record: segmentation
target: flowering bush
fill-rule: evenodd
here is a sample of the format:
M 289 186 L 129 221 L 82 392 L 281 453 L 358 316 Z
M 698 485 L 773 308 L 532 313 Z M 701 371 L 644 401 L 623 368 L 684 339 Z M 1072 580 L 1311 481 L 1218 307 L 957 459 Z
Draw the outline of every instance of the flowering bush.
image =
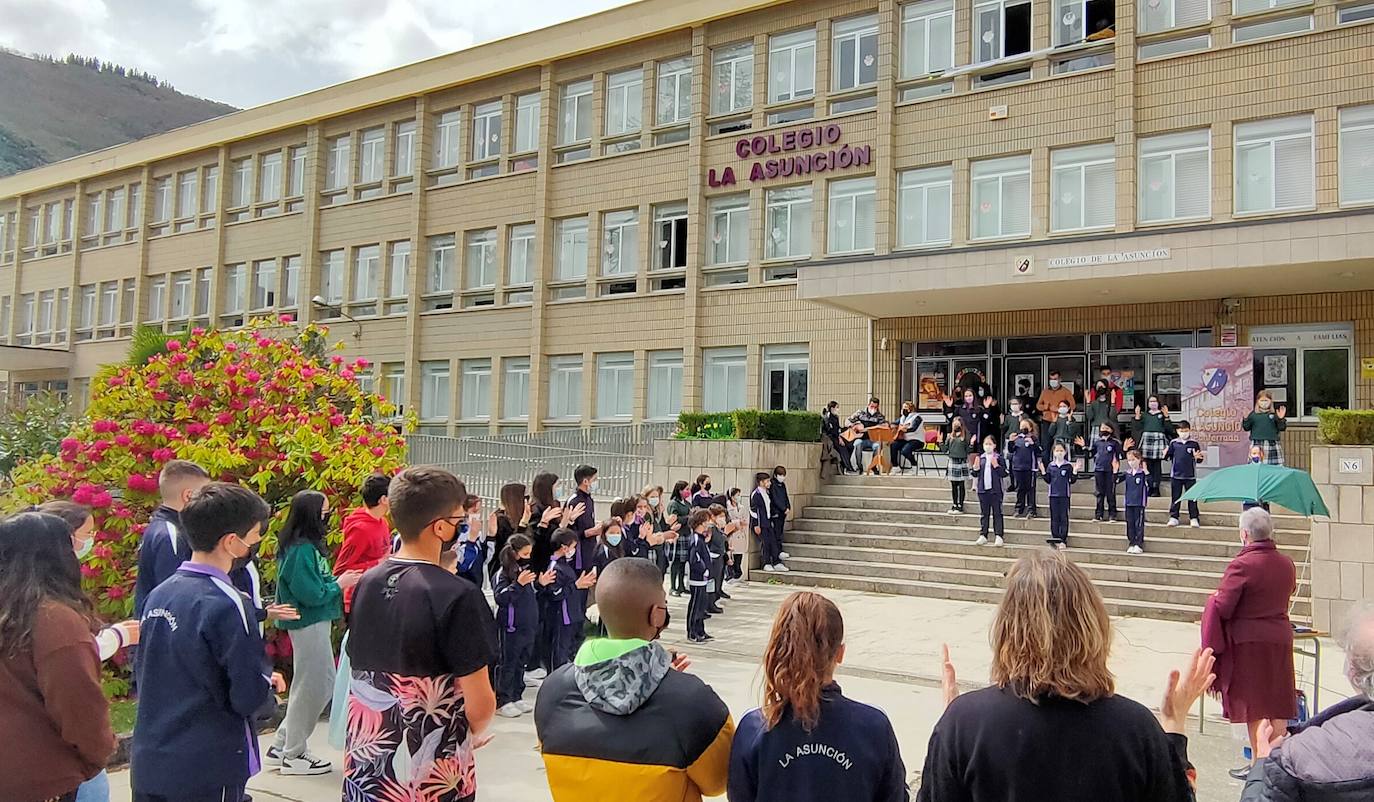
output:
M 57 454 L 40 456 L 15 467 L 8 508 L 65 497 L 94 509 L 98 540 L 82 569 L 88 591 L 101 613 L 112 618 L 129 614 L 140 536 L 158 500 L 157 479 L 162 465 L 174 458 L 191 460 L 205 467 L 213 478 L 241 482 L 259 492 L 278 513 L 269 525 L 264 552 L 270 555 L 290 497 L 306 487 L 326 493 L 334 510 L 353 506 L 359 485 L 370 472 L 394 472 L 404 464 L 405 441 L 389 422 L 395 408 L 382 398 L 362 392 L 356 380 L 367 360 L 348 361 L 324 350 L 325 330 L 312 326 L 297 330 L 284 318 L 279 324 L 256 320 L 245 329 L 229 332 L 193 330 L 185 341 L 173 339 L 141 363 L 108 365 L 92 380 L 89 410 L 60 443 Z

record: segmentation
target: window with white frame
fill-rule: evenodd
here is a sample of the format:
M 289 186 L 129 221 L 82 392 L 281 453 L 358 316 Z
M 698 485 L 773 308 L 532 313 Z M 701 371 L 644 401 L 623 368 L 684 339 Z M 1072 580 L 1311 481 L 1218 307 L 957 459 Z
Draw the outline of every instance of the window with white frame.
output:
M 380 366 L 380 374 L 382 378 L 380 395 L 395 407 L 398 415 L 403 414 L 407 402 L 405 366 L 401 363 L 389 363 Z
M 225 266 L 224 279 L 221 302 L 221 315 L 232 317 L 240 315 L 245 311 L 245 300 L 247 292 L 247 265 L 240 263 Z
M 671 270 L 685 267 L 687 260 L 687 206 L 685 202 L 677 202 L 654 206 L 654 218 L 656 239 L 655 247 L 656 256 L 652 270 Z
M 535 247 L 535 224 L 527 223 L 508 227 L 508 270 L 507 285 L 522 286 L 532 283 L 538 256 Z
M 1096 42 L 1114 38 L 1115 24 L 1115 0 L 1055 0 L 1054 29 L 1054 43 L 1058 46 L 1072 45 L 1089 40 Z M 1141 6 L 1148 5 L 1151 0 L 1146 0 Z M 1152 0 L 1157 3 L 1169 0 Z
M 359 182 L 365 184 L 375 183 L 382 180 L 384 171 L 385 129 L 378 126 L 361 132 L 360 141 L 359 166 Z
M 28 345 L 32 343 L 36 322 L 36 294 L 29 293 L 22 296 L 20 300 L 20 314 L 18 320 L 18 329 L 17 333 L 20 345 Z
M 199 171 L 194 169 L 180 173 L 178 179 L 177 208 L 176 218 L 182 219 L 194 217 L 198 212 L 199 190 Z
M 638 211 L 632 209 L 606 213 L 603 217 L 603 235 L 604 243 L 601 270 L 603 276 L 633 276 L 638 270 Z
M 492 368 L 491 359 L 467 359 L 460 363 L 461 378 L 460 405 L 460 417 L 464 420 L 489 420 L 491 412 Z
M 754 45 L 751 40 L 715 49 L 712 54 L 713 79 L 711 108 L 712 114 L 726 114 L 748 110 L 753 104 Z
M 263 203 L 271 203 L 280 199 L 282 183 L 282 151 L 274 151 L 269 153 L 262 154 L 259 158 L 258 202 Z
M 872 251 L 874 247 L 875 209 L 876 187 L 875 178 L 865 178 L 831 181 L 828 187 L 829 202 L 828 211 L 829 230 L 826 251 L 833 254 Z
M 770 37 L 769 54 L 769 103 L 782 103 L 814 96 L 816 63 L 815 48 L 816 33 L 813 28 Z
M 86 203 L 83 218 L 83 238 L 98 238 L 103 232 L 104 219 L 103 210 L 104 193 L 99 191 L 86 194 Z M 9 231 L 7 225 L 8 215 L 0 212 L 0 255 L 10 250 Z
M 342 303 L 344 299 L 346 265 L 345 264 L 345 252 L 341 250 L 333 250 L 320 253 L 320 295 L 328 306 L 336 306 Z
M 1210 21 L 1211 7 L 1211 0 L 1150 0 L 1139 4 L 1139 25 L 1141 33 L 1154 33 L 1179 28 L 1185 28 L 1203 24 Z
M 1374 105 L 1341 109 L 1339 116 L 1339 196 L 1341 205 L 1350 205 L 1374 203 Z
M 1057 232 L 1109 228 L 1115 224 L 1115 147 L 1111 142 L 1093 145 L 1055 150 L 1051 154 L 1051 230 Z
M 194 308 L 193 312 L 196 317 L 203 320 L 210 314 L 210 303 L 211 285 L 214 278 L 214 270 L 210 266 L 197 269 L 194 296 Z
M 656 123 L 660 126 L 685 124 L 691 116 L 691 59 L 687 57 L 677 59 L 662 61 L 657 64 L 657 88 Z
M 832 91 L 841 92 L 875 84 L 877 79 L 877 63 L 878 19 L 876 14 L 836 21 L 832 25 Z
M 1337 11 L 1337 23 L 1342 25 L 1349 24 L 1355 24 L 1374 20 L 1374 3 L 1364 2 L 1340 7 Z
M 634 397 L 634 354 L 630 352 L 597 354 L 596 417 L 601 420 L 631 417 Z
M 408 294 L 408 284 L 411 256 L 411 243 L 408 239 L 389 243 L 389 268 L 385 296 L 391 300 L 400 299 L 404 302 Z M 393 303 L 388 306 L 388 312 L 398 312 L 405 311 L 404 304 L 399 308 Z
M 98 287 L 95 283 L 80 286 L 78 291 L 77 328 L 77 340 L 89 339 L 97 320 L 98 308 Z M 20 323 L 22 324 L 23 318 L 21 309 Z M 25 301 L 21 300 L 21 307 Z
M 502 360 L 502 410 L 501 419 L 506 420 L 523 420 L 528 418 L 529 412 L 530 382 L 530 359 L 526 357 L 507 357 Z
M 1313 131 L 1313 117 L 1305 115 L 1237 124 L 1234 128 L 1235 152 L 1235 209 L 1238 214 L 1306 209 L 1315 206 Z
M 923 0 L 902 6 L 902 21 L 901 25 L 902 43 L 900 77 L 904 79 L 916 78 L 951 69 L 954 63 L 954 0 Z
M 577 419 L 581 417 L 582 373 L 583 357 L 579 355 L 551 356 L 548 360 L 549 367 L 548 384 L 549 390 L 548 415 L 549 419 Z
M 748 194 L 742 193 L 712 198 L 709 202 L 709 236 L 711 240 L 708 263 L 713 266 L 747 263 L 749 253 L 749 218 Z
M 606 108 L 605 137 L 615 137 L 640 131 L 643 101 L 642 91 L 643 69 L 637 68 L 607 75 L 605 104 Z
M 120 296 L 121 294 L 119 322 L 123 325 L 133 324 L 136 316 L 136 284 L 134 278 L 127 278 L 120 283 Z
M 377 298 L 380 273 L 380 246 L 375 244 L 355 248 L 354 254 L 353 289 L 351 301 L 372 301 Z
M 128 215 L 129 219 L 126 225 L 130 228 L 139 228 L 142 224 L 142 214 L 141 185 L 138 183 L 129 184 L 128 191 Z
M 118 316 L 119 286 L 117 281 L 103 282 L 100 286 L 100 302 L 98 323 L 102 327 L 114 327 Z
M 541 99 L 537 92 L 517 96 L 515 106 L 515 141 L 514 152 L 519 153 L 531 152 L 538 149 Z
M 303 145 L 290 147 L 287 152 L 287 197 L 300 197 L 304 194 L 306 147 Z
M 205 168 L 200 209 L 200 214 L 211 215 L 217 212 L 219 196 L 219 167 L 211 165 Z
M 345 188 L 350 184 L 351 144 L 351 136 L 345 135 L 328 140 L 326 146 L 326 165 L 325 190 L 336 190 Z
M 1292 6 L 1308 4 L 1309 0 L 1233 0 L 1232 16 L 1238 17 L 1244 15 L 1258 13 Z
M 590 140 L 592 127 L 592 113 L 593 85 L 590 79 L 567 84 L 562 86 L 558 145 L 566 145 Z
M 56 301 L 56 294 L 54 290 L 46 290 L 38 293 L 37 308 L 37 320 L 34 328 L 35 342 L 39 344 L 47 344 L 51 339 L 55 323 Z
M 809 257 L 811 253 L 812 233 L 812 187 L 808 184 L 767 190 L 766 198 L 766 215 L 765 259 L 774 260 L 797 259 Z
M 763 348 L 763 409 L 774 411 L 802 411 L 807 409 L 809 377 L 809 345 L 803 344 L 768 345 Z
M 971 195 L 972 240 L 1030 235 L 1030 156 L 1024 155 L 974 162 L 972 166 Z
M 460 161 L 460 113 L 457 109 L 437 115 L 435 126 L 435 138 L 434 167 L 439 168 L 448 168 L 456 166 Z
M 125 200 L 125 190 L 121 188 L 116 188 L 109 191 L 106 206 L 106 223 L 104 230 L 110 233 L 117 233 L 123 231 L 127 226 Z
M 647 420 L 675 420 L 681 410 L 683 371 L 684 359 L 682 350 L 649 351 L 648 357 Z
M 898 181 L 898 247 L 909 248 L 948 245 L 951 241 L 952 217 L 952 167 L 947 165 L 901 172 Z
M 281 306 L 285 308 L 294 308 L 299 302 L 299 280 L 302 262 L 300 255 L 286 256 L 282 261 L 282 272 L 283 276 L 282 287 Z
M 163 319 L 163 312 L 167 297 L 167 276 L 163 275 L 152 279 L 149 284 L 148 309 L 145 321 L 149 323 L 160 323 Z
M 251 201 L 252 167 L 252 159 L 246 158 L 231 162 L 230 208 L 240 208 L 248 205 Z
M 555 281 L 571 281 L 586 278 L 588 253 L 588 221 L 586 217 L 576 217 L 557 220 L 555 226 L 557 241 L 557 255 Z
M 1138 220 L 1143 223 L 1205 219 L 1210 217 L 1211 178 L 1210 151 L 1210 132 L 1207 128 L 1144 138 L 1138 142 Z
M 480 289 L 494 286 L 496 277 L 496 229 L 485 229 L 466 232 L 464 289 Z
M 1249 328 L 1249 340 L 1253 351 L 1254 391 L 1269 390 L 1277 406 L 1286 406 L 1287 419 L 1314 419 L 1319 409 L 1352 409 L 1355 363 L 1354 354 L 1354 327 L 1349 323 L 1317 323 L 1302 325 L 1257 326 Z
M 273 308 L 276 304 L 277 286 L 277 264 L 275 259 L 253 261 L 250 292 L 250 310 L 265 310 Z
M 172 180 L 170 176 L 154 179 L 152 222 L 157 223 L 165 223 L 170 219 L 172 208 Z M 49 214 L 49 223 L 54 223 L 57 219 L 56 215 Z M 55 241 L 57 236 L 53 236 L 47 241 Z
M 975 4 L 973 11 L 973 51 L 975 63 L 985 63 L 1030 52 L 1032 4 L 1029 0 L 993 0 Z
M 456 243 L 454 235 L 438 235 L 429 238 L 429 276 L 427 292 L 432 293 L 452 292 L 454 288 L 455 258 Z
M 744 347 L 727 347 L 703 350 L 703 410 L 707 412 L 725 412 L 746 407 L 746 353 Z
M 450 414 L 452 397 L 450 380 L 451 366 L 449 360 L 421 361 L 420 366 L 421 387 L 420 416 L 421 420 L 436 421 L 448 420 Z
M 171 294 L 169 306 L 169 320 L 183 320 L 189 317 L 191 313 L 192 303 L 193 279 L 190 271 L 184 271 L 171 274 Z M 87 287 L 83 287 L 81 300 L 84 316 L 85 304 L 89 300 L 94 310 L 94 288 L 90 287 L 91 293 L 89 299 L 85 295 Z
M 395 124 L 395 140 L 392 176 L 397 177 L 408 177 L 414 174 L 414 151 L 416 132 L 416 124 L 414 120 L 400 122 Z
M 496 158 L 501 154 L 502 105 L 500 99 L 476 105 L 473 110 L 473 124 L 472 161 L 481 161 Z

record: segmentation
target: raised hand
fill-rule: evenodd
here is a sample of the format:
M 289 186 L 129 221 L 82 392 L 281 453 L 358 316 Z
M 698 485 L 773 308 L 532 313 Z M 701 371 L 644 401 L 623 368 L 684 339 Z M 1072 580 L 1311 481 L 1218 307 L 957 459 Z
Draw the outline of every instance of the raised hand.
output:
M 547 586 L 553 583 L 556 579 L 556 572 L 554 568 L 550 567 L 543 573 L 538 576 L 538 581 L 541 586 Z
M 1286 416 L 1286 405 L 1279 405 L 1277 409 L 1277 417 L 1280 419 L 1284 419 Z
M 1131 449 L 1135 444 L 1134 438 L 1127 438 L 1123 444 L 1123 448 L 1127 450 Z
M 1085 447 L 1086 444 L 1084 438 L 1081 436 L 1076 436 L 1073 441 L 1076 446 Z
M 541 515 L 540 521 L 541 525 L 546 525 L 561 516 L 563 511 L 558 506 L 552 506 L 545 509 Z
M 990 408 L 994 405 L 995 401 L 991 396 L 986 396 L 983 400 L 983 406 L 986 408 Z
M 536 575 L 532 570 L 524 569 L 517 575 L 517 582 L 522 586 L 527 586 L 536 580 Z
M 562 517 L 562 524 L 565 526 L 576 520 L 586 511 L 585 503 L 579 502 L 570 508 L 565 508 Z
M 597 578 L 595 569 L 585 572 L 575 581 L 575 586 L 580 589 L 588 589 L 596 584 Z
M 1200 695 L 1212 684 L 1216 677 L 1213 668 L 1215 661 L 1212 650 L 1207 648 L 1195 651 L 1189 664 L 1183 673 L 1176 669 L 1170 672 L 1166 689 L 1160 708 L 1161 724 L 1166 732 L 1184 734 L 1187 714 Z
M 1169 408 L 1166 406 L 1161 406 L 1161 413 L 1166 419 L 1169 415 Z
M 950 657 L 948 645 L 942 643 L 941 652 L 942 665 L 941 669 L 943 698 L 946 706 L 952 703 L 959 694 L 956 671 Z
M 1263 719 L 1260 725 L 1255 750 L 1256 759 L 1260 760 L 1268 757 L 1271 753 L 1284 739 L 1287 735 L 1287 731 L 1275 733 L 1271 719 Z

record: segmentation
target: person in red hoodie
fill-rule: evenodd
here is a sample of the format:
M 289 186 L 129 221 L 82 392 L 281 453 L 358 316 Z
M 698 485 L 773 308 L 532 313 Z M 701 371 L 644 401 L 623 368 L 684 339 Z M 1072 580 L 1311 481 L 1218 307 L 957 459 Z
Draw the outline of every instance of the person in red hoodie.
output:
M 333 568 L 334 574 L 338 576 L 348 571 L 366 571 L 384 561 L 392 551 L 391 527 L 387 519 L 389 508 L 388 494 L 390 477 L 375 473 L 365 480 L 360 491 L 363 506 L 352 510 L 343 520 L 343 538 Z M 350 611 L 353 587 L 345 590 L 343 603 L 346 617 Z

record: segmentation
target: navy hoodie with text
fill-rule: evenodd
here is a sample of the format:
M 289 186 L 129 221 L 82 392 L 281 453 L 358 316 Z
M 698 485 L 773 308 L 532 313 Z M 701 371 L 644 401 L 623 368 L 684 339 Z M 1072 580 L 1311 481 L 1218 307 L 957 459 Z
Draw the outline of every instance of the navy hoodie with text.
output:
M 845 800 L 849 802 L 906 802 L 909 798 L 904 767 L 893 727 L 882 710 L 844 697 L 837 683 L 823 687 L 817 725 L 808 733 L 786 710 L 777 726 L 767 729 L 760 709 L 751 710 L 740 720 L 732 743 L 728 779 L 729 802 L 792 802 L 796 800 Z
M 154 588 L 173 575 L 180 565 L 191 558 L 191 546 L 182 527 L 178 511 L 164 505 L 154 510 L 139 543 L 137 575 L 134 596 L 134 611 L 136 617 L 141 617 L 148 596 Z

